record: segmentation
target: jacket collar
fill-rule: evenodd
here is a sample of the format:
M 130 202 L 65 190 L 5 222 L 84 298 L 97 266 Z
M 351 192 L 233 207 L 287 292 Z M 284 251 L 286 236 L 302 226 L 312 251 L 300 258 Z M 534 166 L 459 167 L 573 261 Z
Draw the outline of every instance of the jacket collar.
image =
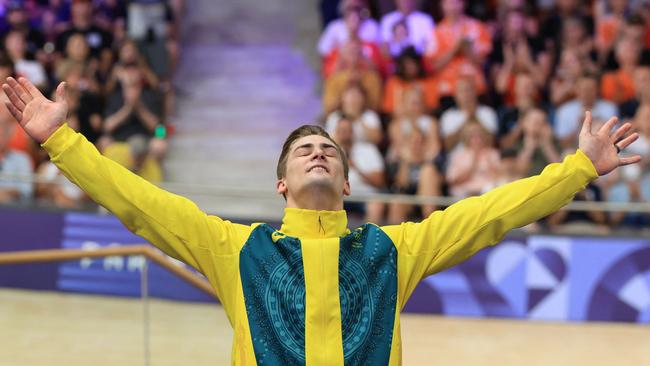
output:
M 285 208 L 285 212 L 282 223 L 281 232 L 288 236 L 308 239 L 340 237 L 350 232 L 347 227 L 347 218 L 346 211 L 342 210 L 338 211 L 321 211 L 291 208 Z

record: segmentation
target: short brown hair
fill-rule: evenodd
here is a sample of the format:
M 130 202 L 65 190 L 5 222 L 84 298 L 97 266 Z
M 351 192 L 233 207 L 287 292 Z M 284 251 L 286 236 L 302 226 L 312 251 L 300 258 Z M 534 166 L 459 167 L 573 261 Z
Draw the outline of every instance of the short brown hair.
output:
M 349 167 L 347 157 L 345 153 L 341 148 L 337 142 L 332 139 L 332 138 L 322 127 L 314 125 L 303 125 L 290 133 L 284 143 L 277 166 L 276 171 L 278 180 L 284 178 L 286 173 L 286 166 L 291 147 L 294 142 L 300 138 L 315 135 L 322 136 L 330 140 L 335 145 L 343 163 L 345 179 L 348 179 Z

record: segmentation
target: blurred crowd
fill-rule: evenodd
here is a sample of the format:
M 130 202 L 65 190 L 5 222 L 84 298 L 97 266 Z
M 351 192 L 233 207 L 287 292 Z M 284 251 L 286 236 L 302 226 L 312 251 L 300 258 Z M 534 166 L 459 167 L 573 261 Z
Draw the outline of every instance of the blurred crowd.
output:
M 650 0 L 495 0 L 490 1 L 432 0 L 321 1 L 325 26 L 317 45 L 322 61 L 324 125 L 348 153 L 351 168 L 350 177 L 353 194 L 392 193 L 425 196 L 451 196 L 458 199 L 483 193 L 499 185 L 524 177 L 539 174 L 547 164 L 561 161 L 566 154 L 575 152 L 584 111 L 592 110 L 595 128 L 613 116 L 632 123 L 641 138 L 625 152 L 643 156 L 642 164 L 626 167 L 599 179 L 578 195 L 577 200 L 596 202 L 650 202 Z M 620 225 L 647 225 L 648 215 L 603 212 L 592 210 L 587 212 L 559 212 L 530 228 L 555 229 L 568 222 L 588 223 L 605 232 Z M 415 205 L 372 203 L 349 206 L 370 221 L 394 223 L 425 216 L 438 207 L 431 205 Z
M 167 149 L 167 140 L 173 129 L 169 122 L 174 113 L 174 91 L 171 80 L 178 58 L 179 19 L 184 5 L 182 0 L 0 0 L 0 81 L 10 76 L 26 78 L 36 85 L 45 96 L 52 96 L 59 82 L 67 82 L 68 125 L 81 133 L 104 154 L 150 181 L 158 184 L 163 177 L 160 163 Z M 35 145 L 17 124 L 2 102 L 0 108 L 0 173 L 6 176 L 0 179 L 0 203 L 33 203 L 65 208 L 83 207 L 88 201 L 83 192 L 64 178 L 40 147 Z

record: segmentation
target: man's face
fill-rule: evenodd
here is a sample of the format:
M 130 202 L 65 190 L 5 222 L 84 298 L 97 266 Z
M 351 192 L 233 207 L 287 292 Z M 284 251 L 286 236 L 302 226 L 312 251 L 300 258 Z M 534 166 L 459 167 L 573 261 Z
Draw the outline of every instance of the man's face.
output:
M 639 67 L 635 70 L 634 75 L 634 80 L 635 88 L 639 97 L 650 97 L 650 67 Z
M 92 4 L 89 2 L 75 2 L 72 6 L 72 14 L 74 22 L 84 22 L 91 18 L 92 12 Z
M 578 80 L 576 93 L 578 97 L 582 104 L 588 106 L 592 106 L 596 102 L 598 95 L 598 84 L 597 80 L 589 77 L 583 77 Z
M 442 10 L 445 17 L 449 17 L 456 18 L 463 14 L 464 6 L 464 0 L 442 0 Z
M 396 6 L 399 11 L 404 14 L 408 14 L 412 12 L 416 9 L 416 1 L 414 0 L 396 0 Z
M 455 95 L 456 101 L 459 106 L 463 106 L 476 103 L 477 100 L 476 91 L 473 84 L 470 80 L 462 79 L 457 82 Z
M 317 135 L 310 135 L 294 141 L 287 156 L 286 171 L 283 178 L 277 181 L 277 192 L 287 196 L 298 195 L 312 189 L 317 189 L 321 191 L 329 191 L 341 197 L 350 194 L 350 186 L 344 175 L 344 169 L 342 158 L 333 142 L 325 137 Z

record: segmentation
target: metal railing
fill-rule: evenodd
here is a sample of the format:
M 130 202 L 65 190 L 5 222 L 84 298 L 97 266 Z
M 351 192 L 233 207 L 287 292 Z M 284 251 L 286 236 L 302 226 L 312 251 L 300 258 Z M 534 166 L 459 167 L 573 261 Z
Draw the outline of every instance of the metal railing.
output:
M 183 195 L 199 195 L 210 198 L 218 198 L 222 197 L 249 199 L 258 201 L 265 200 L 277 202 L 281 200 L 271 188 L 267 190 L 251 187 L 243 187 L 167 182 L 162 182 L 160 187 L 176 194 Z M 374 202 L 407 204 L 412 205 L 433 205 L 442 207 L 451 205 L 459 200 L 459 198 L 443 196 L 421 196 L 397 194 L 383 194 L 354 194 L 344 200 L 350 202 L 361 203 Z M 591 211 L 637 213 L 650 213 L 650 202 L 595 202 L 575 201 L 561 209 L 572 211 Z M 0 182 L 25 182 L 51 184 L 61 184 L 32 175 L 0 174 Z

